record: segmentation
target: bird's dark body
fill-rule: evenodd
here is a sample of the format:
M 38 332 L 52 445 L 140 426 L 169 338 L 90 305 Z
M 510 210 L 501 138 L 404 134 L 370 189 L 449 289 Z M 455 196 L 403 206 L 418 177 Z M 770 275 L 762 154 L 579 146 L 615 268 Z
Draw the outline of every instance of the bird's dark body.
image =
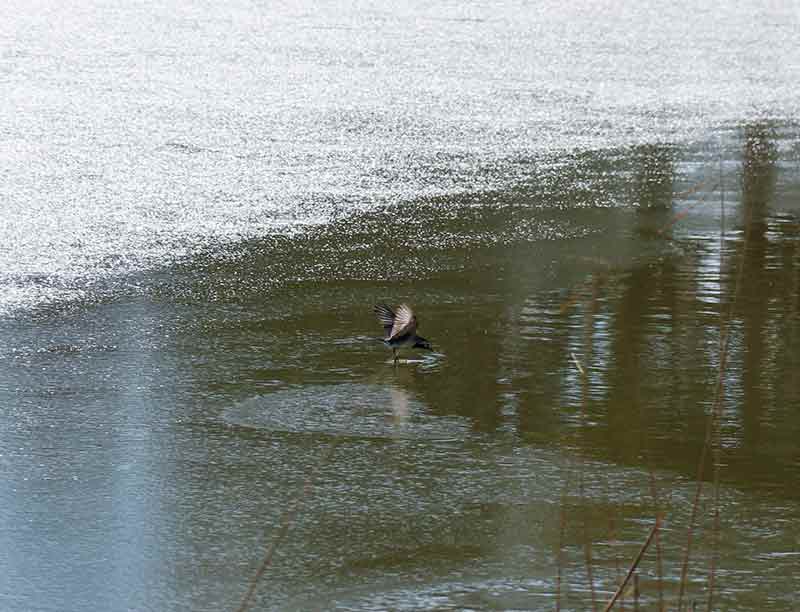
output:
M 406 334 L 404 335 L 390 339 L 384 339 L 384 343 L 392 347 L 397 347 L 410 345 L 414 348 L 429 348 L 428 346 L 429 342 L 423 337 L 412 334 Z

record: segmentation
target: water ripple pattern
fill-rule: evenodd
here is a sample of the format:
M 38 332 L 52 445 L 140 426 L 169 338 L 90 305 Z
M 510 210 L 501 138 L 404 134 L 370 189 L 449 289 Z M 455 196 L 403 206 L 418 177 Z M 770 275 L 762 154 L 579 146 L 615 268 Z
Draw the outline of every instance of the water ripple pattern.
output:
M 430 413 L 421 402 L 399 387 L 388 385 L 347 383 L 332 385 L 310 385 L 276 392 L 250 398 L 225 411 L 223 418 L 228 424 L 286 433 L 315 434 L 362 438 L 405 438 L 435 440 L 463 440 L 470 432 L 468 420 L 462 418 L 437 416 Z

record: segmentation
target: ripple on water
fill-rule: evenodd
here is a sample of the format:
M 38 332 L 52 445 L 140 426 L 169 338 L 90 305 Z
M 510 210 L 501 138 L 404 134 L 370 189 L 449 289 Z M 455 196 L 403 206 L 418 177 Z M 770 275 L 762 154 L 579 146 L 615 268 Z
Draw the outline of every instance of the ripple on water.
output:
M 494 579 L 459 576 L 455 579 L 447 577 L 429 582 L 416 580 L 416 584 L 411 585 L 393 584 L 390 577 L 368 593 L 355 591 L 338 593 L 337 602 L 341 609 L 366 611 L 391 609 L 400 611 L 485 609 L 498 610 L 528 610 L 548 607 L 552 602 L 549 594 L 554 590 L 547 580 L 532 578 L 512 578 Z M 296 601 L 297 609 L 317 608 L 319 601 Z
M 432 415 L 426 405 L 406 390 L 394 385 L 346 383 L 330 385 L 310 385 L 252 397 L 233 406 L 224 412 L 223 420 L 230 424 L 279 432 L 314 434 L 322 433 L 339 437 L 406 438 L 437 440 L 456 440 L 465 438 L 471 430 L 465 418 Z

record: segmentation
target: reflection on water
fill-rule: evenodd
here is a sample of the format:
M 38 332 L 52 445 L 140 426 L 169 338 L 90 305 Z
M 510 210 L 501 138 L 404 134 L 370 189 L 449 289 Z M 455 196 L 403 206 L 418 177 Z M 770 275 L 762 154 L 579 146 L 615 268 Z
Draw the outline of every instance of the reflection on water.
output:
M 720 365 L 721 328 L 730 334 L 719 441 L 723 467 L 716 602 L 723 608 L 782 610 L 793 606 L 793 579 L 800 570 L 796 529 L 800 508 L 798 492 L 800 289 L 800 210 L 790 150 L 798 135 L 787 127 L 756 123 L 729 135 L 724 157 L 724 234 L 721 191 L 695 185 L 717 173 L 717 161 L 698 171 L 702 149 L 658 145 L 564 157 L 563 185 L 531 183 L 493 195 L 428 199 L 355 215 L 298 236 L 249 241 L 136 280 L 144 295 L 58 309 L 2 322 L 0 397 L 6 407 L 0 430 L 4 471 L 0 595 L 4 609 L 235 609 L 286 509 L 301 496 L 302 505 L 259 586 L 257 609 L 446 610 L 487 609 L 589 609 L 588 544 L 596 598 L 605 602 L 661 510 L 662 582 L 653 548 L 640 565 L 641 606 L 655 609 L 660 594 L 674 606 L 697 468 Z M 382 300 L 411 303 L 441 355 L 393 366 L 377 336 L 371 305 Z M 704 602 L 712 543 L 710 494 L 704 497 L 690 567 L 689 601 Z M 563 582 L 556 589 L 560 550 Z
M 225 411 L 223 418 L 227 423 L 279 432 L 306 433 L 324 433 L 334 436 L 382 438 L 446 439 L 462 439 L 467 431 L 464 419 L 432 417 L 427 409 L 414 399 L 408 391 L 394 385 L 352 384 L 311 385 L 274 392 L 248 399 Z

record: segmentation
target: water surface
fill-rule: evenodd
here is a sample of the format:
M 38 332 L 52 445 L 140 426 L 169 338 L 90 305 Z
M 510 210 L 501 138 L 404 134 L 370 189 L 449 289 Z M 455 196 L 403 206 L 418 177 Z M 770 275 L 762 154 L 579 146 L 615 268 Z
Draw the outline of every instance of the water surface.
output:
M 664 530 L 640 565 L 641 606 L 656 609 L 662 597 L 674 609 L 709 413 L 719 404 L 719 456 L 708 453 L 684 604 L 705 605 L 711 559 L 716 559 L 716 608 L 786 610 L 796 600 L 799 440 L 800 196 L 796 11 L 746 2 L 707 13 L 681 3 L 670 9 L 590 3 L 565 7 L 409 6 L 104 5 L 88 2 L 75 7 L 19 5 L 0 27 L 3 149 L 0 352 L 0 508 L 0 598 L 3 610 L 235 610 L 290 507 L 301 503 L 256 592 L 255 610 L 433 610 L 585 610 L 608 599 L 660 512 Z M 436 352 L 411 355 L 395 368 L 370 309 L 378 301 L 412 303 Z M 719 464 L 719 530 L 714 530 L 714 460 Z M 728 341 L 720 404 L 716 400 L 724 338 Z

